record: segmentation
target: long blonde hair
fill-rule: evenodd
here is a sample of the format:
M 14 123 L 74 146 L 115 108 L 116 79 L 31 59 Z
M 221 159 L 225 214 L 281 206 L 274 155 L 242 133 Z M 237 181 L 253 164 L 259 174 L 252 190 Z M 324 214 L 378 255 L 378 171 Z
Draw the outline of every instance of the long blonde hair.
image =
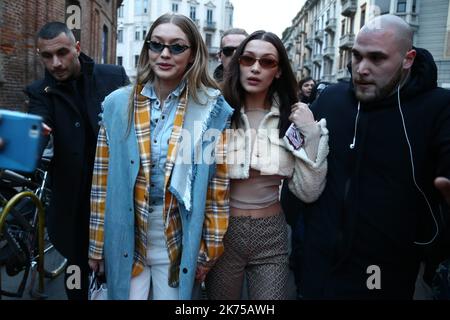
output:
M 191 51 L 194 57 L 194 61 L 189 64 L 183 77 L 183 80 L 186 79 L 190 94 L 195 101 L 200 103 L 198 94 L 200 90 L 204 90 L 207 87 L 218 88 L 217 84 L 210 76 L 208 72 L 208 51 L 199 31 L 191 19 L 181 14 L 168 13 L 161 16 L 152 24 L 142 47 L 139 58 L 137 68 L 137 78 L 130 96 L 128 106 L 128 131 L 130 130 L 133 119 L 134 111 L 134 98 L 136 89 L 138 85 L 143 86 L 148 82 L 153 82 L 156 76 L 149 62 L 149 57 L 148 48 L 145 41 L 150 40 L 153 32 L 156 27 L 162 24 L 169 23 L 173 24 L 179 27 L 189 40 Z

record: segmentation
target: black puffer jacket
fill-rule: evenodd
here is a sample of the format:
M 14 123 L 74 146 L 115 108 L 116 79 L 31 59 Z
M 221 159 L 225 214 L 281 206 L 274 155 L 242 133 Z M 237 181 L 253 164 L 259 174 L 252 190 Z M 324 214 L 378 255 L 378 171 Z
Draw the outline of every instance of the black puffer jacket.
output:
M 414 184 L 409 150 L 403 127 L 396 94 L 376 103 L 362 104 L 357 126 L 356 147 L 352 150 L 349 146 L 353 141 L 358 102 L 355 97 L 351 83 L 340 83 L 326 89 L 311 107 L 316 119 L 325 118 L 330 134 L 329 146 L 327 186 L 318 201 L 312 204 L 301 204 L 305 220 L 304 251 L 300 263 L 302 293 L 305 298 L 412 298 L 419 259 L 424 247 L 413 242 L 428 242 L 435 233 L 435 226 L 426 202 Z M 450 91 L 436 87 L 437 69 L 430 52 L 417 48 L 417 54 L 409 81 L 400 92 L 400 102 L 413 155 L 416 181 L 427 196 L 436 217 L 448 211 L 448 207 L 433 186 L 433 179 L 439 175 L 450 177 Z M 366 283 L 370 275 L 367 270 L 370 265 L 379 266 L 381 274 L 381 290 L 369 290 Z M 299 207 L 290 199 L 284 195 L 283 206 L 292 210 Z

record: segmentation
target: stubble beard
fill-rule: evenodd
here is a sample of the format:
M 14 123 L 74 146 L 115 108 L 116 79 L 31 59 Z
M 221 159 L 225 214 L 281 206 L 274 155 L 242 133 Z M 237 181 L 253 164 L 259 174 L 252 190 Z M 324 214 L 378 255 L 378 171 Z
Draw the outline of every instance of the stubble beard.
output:
M 395 74 L 388 83 L 384 86 L 380 88 L 377 84 L 373 85 L 373 90 L 368 91 L 364 92 L 358 88 L 358 85 L 354 83 L 355 89 L 355 95 L 357 99 L 361 102 L 365 103 L 369 103 L 379 101 L 395 93 L 397 88 L 398 88 L 403 78 L 402 67 L 401 65 Z

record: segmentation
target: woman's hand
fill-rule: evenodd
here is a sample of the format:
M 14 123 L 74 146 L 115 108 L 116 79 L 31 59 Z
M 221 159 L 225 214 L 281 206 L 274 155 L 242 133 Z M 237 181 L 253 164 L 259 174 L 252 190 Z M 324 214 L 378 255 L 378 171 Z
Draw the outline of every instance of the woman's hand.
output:
M 197 265 L 197 266 L 195 278 L 197 282 L 201 283 L 205 280 L 206 276 L 210 269 L 209 267 L 204 266 L 200 264 Z
M 104 274 L 104 260 L 93 259 L 89 259 L 88 262 L 89 266 L 93 272 L 95 272 L 100 275 Z
M 314 117 L 312 113 L 307 104 L 299 102 L 292 106 L 291 115 L 290 113 L 289 120 L 292 122 L 296 125 L 296 127 L 300 129 L 303 125 L 308 125 L 315 122 Z

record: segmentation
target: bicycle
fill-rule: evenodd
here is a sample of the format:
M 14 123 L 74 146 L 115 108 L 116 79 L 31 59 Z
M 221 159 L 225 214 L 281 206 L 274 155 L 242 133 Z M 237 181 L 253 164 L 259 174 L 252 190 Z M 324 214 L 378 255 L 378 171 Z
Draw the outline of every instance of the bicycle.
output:
M 44 278 L 53 279 L 59 276 L 65 269 L 67 261 L 63 256 L 59 254 L 49 240 L 45 227 L 45 216 L 44 211 L 50 202 L 51 192 L 48 186 L 49 182 L 48 167 L 51 160 L 43 157 L 41 165 L 31 178 L 9 170 L 0 170 L 0 266 L 5 265 L 8 276 L 14 276 L 23 271 L 23 276 L 16 292 L 2 290 L 1 273 L 0 274 L 0 300 L 2 296 L 22 298 L 31 270 L 30 295 L 35 298 L 43 299 L 47 297 L 44 292 Z M 37 273 L 39 277 L 39 285 L 37 291 L 34 284 Z

